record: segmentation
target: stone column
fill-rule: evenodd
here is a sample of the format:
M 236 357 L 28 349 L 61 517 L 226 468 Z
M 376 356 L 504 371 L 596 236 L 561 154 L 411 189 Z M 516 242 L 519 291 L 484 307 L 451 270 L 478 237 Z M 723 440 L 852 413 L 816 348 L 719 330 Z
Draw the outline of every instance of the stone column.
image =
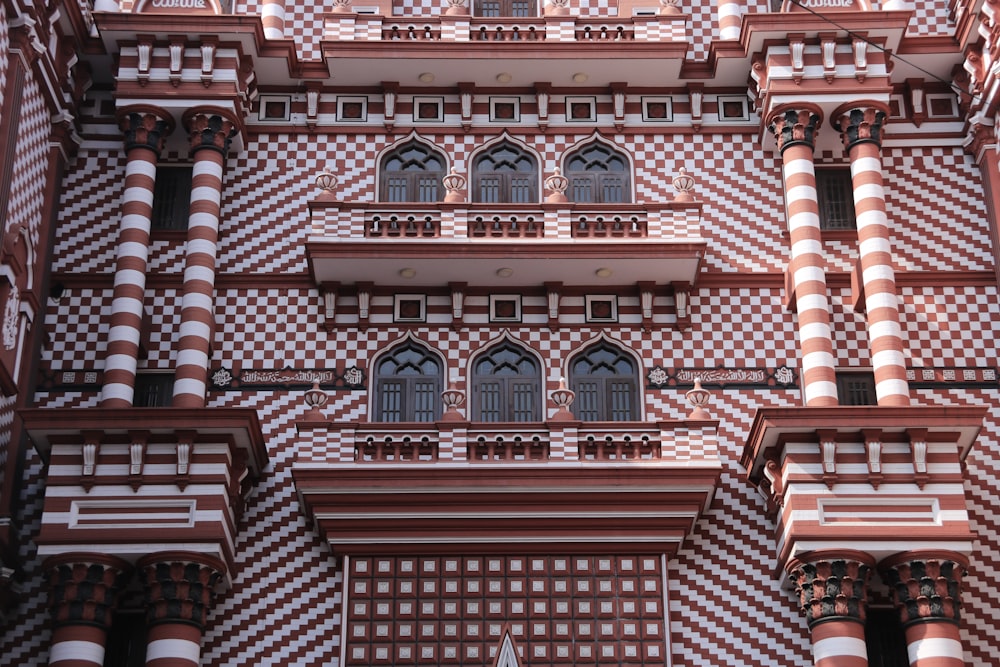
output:
M 792 109 L 782 110 L 772 116 L 769 129 L 774 135 L 783 159 L 783 176 L 791 244 L 790 272 L 794 285 L 798 317 L 798 329 L 801 346 L 803 389 L 807 406 L 837 406 L 838 401 L 830 319 L 830 310 L 825 276 L 813 156 L 815 133 L 821 121 L 819 110 L 802 106 Z
M 867 553 L 844 550 L 840 551 L 824 551 L 806 554 L 802 559 L 793 560 L 787 567 L 812 636 L 815 667 L 867 667 L 868 663 L 865 636 L 865 624 L 868 594 L 867 588 L 874 562 Z
M 964 667 L 963 648 L 960 636 L 961 604 L 961 578 L 967 567 L 967 558 L 954 552 L 906 552 L 894 555 L 880 564 L 883 578 L 889 586 L 905 632 L 910 667 Z
M 899 307 L 895 284 L 884 195 L 880 152 L 881 130 L 887 115 L 885 110 L 874 106 L 847 109 L 834 117 L 834 125 L 840 132 L 850 159 L 858 233 L 862 279 L 864 287 L 872 363 L 878 405 L 909 406 L 910 400 L 899 315 Z
M 236 129 L 235 124 L 221 115 L 197 112 L 187 119 L 194 164 L 188 226 L 179 342 L 172 405 L 176 407 L 196 408 L 205 406 L 209 355 L 214 329 L 214 290 L 223 168 L 230 141 Z
M 280 39 L 284 38 L 285 8 L 282 0 L 263 0 L 261 8 L 261 15 L 265 38 L 270 39 Z
M 225 565 L 217 559 L 203 554 L 171 552 L 151 554 L 139 560 L 137 566 L 146 596 L 148 630 L 146 656 L 146 667 L 199 667 L 201 642 L 206 619 L 211 607 L 214 588 L 226 571 Z
M 171 130 L 167 116 L 140 111 L 131 111 L 122 118 L 127 158 L 121 219 L 116 264 L 110 328 L 108 338 L 100 406 L 111 408 L 131 407 L 133 403 L 136 372 L 142 322 L 156 166 L 166 136 Z
M 53 622 L 53 629 L 48 665 L 62 667 L 91 667 L 103 665 L 108 631 L 110 627 L 118 593 L 129 566 L 127 562 L 113 556 L 89 553 L 72 553 L 49 558 L 44 565 L 50 584 L 50 606 Z
M 735 40 L 739 39 L 741 28 L 742 16 L 746 11 L 744 3 L 739 0 L 717 0 L 717 19 L 719 31 L 719 36 L 721 40 Z

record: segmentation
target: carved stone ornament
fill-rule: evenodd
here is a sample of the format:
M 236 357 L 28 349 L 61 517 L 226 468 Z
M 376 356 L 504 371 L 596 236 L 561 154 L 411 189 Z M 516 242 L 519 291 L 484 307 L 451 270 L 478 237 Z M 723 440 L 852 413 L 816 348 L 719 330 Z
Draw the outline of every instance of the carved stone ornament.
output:
M 18 333 L 20 294 L 16 287 L 12 287 L 7 300 L 3 318 L 2 335 L 3 345 L 6 350 L 13 350 L 17 343 Z
M 564 194 L 569 184 L 569 180 L 561 174 L 560 169 L 556 167 L 553 174 L 545 179 L 544 184 L 545 188 L 553 193 L 546 198 L 546 202 L 564 202 L 569 201 Z
M 685 168 L 681 167 L 678 171 L 677 175 L 673 178 L 672 183 L 676 191 L 674 197 L 674 201 L 681 202 L 688 202 L 693 201 L 694 197 L 691 193 L 695 184 L 694 178 L 690 176 Z

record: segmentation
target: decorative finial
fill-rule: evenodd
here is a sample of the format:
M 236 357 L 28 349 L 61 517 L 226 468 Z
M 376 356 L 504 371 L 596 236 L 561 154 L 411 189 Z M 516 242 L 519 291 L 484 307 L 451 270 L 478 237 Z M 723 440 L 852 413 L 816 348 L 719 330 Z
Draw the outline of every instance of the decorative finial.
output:
M 555 202 L 559 203 L 568 201 L 565 192 L 569 184 L 569 179 L 562 175 L 560 169 L 556 167 L 552 175 L 545 179 L 544 184 L 545 188 L 553 192 L 546 199 L 547 202 Z
M 450 173 L 441 179 L 446 191 L 445 202 L 452 202 L 459 203 L 465 201 L 465 191 L 467 184 L 467 179 L 458 173 L 454 166 Z
M 677 192 L 674 197 L 674 201 L 681 202 L 689 202 L 694 200 L 692 193 L 696 181 L 690 176 L 685 168 L 679 168 L 677 176 L 674 177 L 672 183 Z
M 453 379 L 449 385 L 448 389 L 442 392 L 441 396 L 445 411 L 442 417 L 442 421 L 463 421 L 464 417 L 458 408 L 465 402 L 465 396 L 463 392 L 457 389 Z
M 550 398 L 557 408 L 556 413 L 552 416 L 552 420 L 573 420 L 575 418 L 569 408 L 575 398 L 575 393 L 566 387 L 565 378 L 560 377 L 559 388 L 550 394 Z
M 711 419 L 711 416 L 704 408 L 711 396 L 710 392 L 702 388 L 700 378 L 696 378 L 694 384 L 694 388 L 686 392 L 685 396 L 688 401 L 694 408 L 687 418 L 693 420 L 704 420 Z
M 323 171 L 318 174 L 315 178 L 315 183 L 317 187 L 323 191 L 323 194 L 334 196 L 334 190 L 338 187 L 339 180 L 335 174 L 326 166 Z
M 314 380 L 312 388 L 305 392 L 304 401 L 310 409 L 309 417 L 318 418 L 322 418 L 323 416 L 321 409 L 326 405 L 329 399 L 327 393 L 320 389 L 320 384 L 318 380 Z

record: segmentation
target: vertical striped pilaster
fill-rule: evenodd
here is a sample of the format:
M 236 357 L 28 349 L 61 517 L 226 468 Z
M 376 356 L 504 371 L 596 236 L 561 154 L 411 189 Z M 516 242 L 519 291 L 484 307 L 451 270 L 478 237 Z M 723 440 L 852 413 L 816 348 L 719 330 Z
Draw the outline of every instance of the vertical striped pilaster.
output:
M 284 38 L 285 10 L 284 3 L 280 0 L 264 0 L 261 10 L 262 22 L 266 39 L 280 39 Z
M 143 310 L 156 165 L 163 141 L 169 130 L 166 122 L 152 114 L 129 113 L 122 120 L 126 141 L 127 159 L 121 220 L 117 251 L 111 318 L 106 354 L 101 400 L 101 407 L 117 408 L 130 407 L 133 401 Z
M 802 361 L 802 380 L 806 406 L 832 406 L 838 403 L 829 306 L 825 276 L 813 155 L 815 129 L 821 120 L 817 112 L 802 109 L 785 111 L 773 117 L 770 129 L 775 135 L 783 159 L 783 174 L 791 247 L 790 271 L 795 290 Z
M 48 559 L 44 566 L 48 573 L 50 589 L 50 606 L 53 622 L 53 631 L 49 654 L 49 665 L 59 667 L 94 667 L 103 665 L 107 634 L 124 574 L 130 568 L 126 562 L 114 557 L 101 554 L 73 553 Z
M 200 655 L 202 635 L 214 595 L 214 588 L 227 570 L 221 561 L 203 554 L 174 552 L 151 554 L 139 560 L 137 566 L 145 591 L 149 629 L 147 637 L 146 667 L 199 667 Z
M 787 568 L 811 632 L 813 647 L 813 657 L 816 667 L 868 667 L 865 627 L 868 592 L 867 588 L 874 561 L 867 553 L 845 550 L 809 553 L 807 560 L 793 560 Z
M 963 648 L 960 635 L 961 605 L 961 579 L 968 562 L 961 554 L 949 552 L 907 552 L 893 555 L 880 564 L 884 581 L 888 583 L 905 632 L 910 667 L 964 667 Z
M 717 18 L 719 29 L 719 35 L 721 40 L 735 40 L 739 38 L 741 29 L 741 20 L 745 10 L 743 3 L 739 0 L 717 0 Z
M 875 378 L 877 403 L 886 406 L 909 406 L 910 402 L 896 288 L 889 239 L 880 153 L 880 133 L 887 112 L 873 107 L 849 109 L 835 120 L 850 158 L 862 274 L 868 323 L 870 350 Z
M 210 346 L 214 332 L 214 290 L 222 180 L 225 156 L 234 128 L 234 124 L 218 115 L 196 114 L 189 119 L 194 164 L 188 227 L 179 341 L 172 405 L 176 407 L 196 408 L 205 406 Z

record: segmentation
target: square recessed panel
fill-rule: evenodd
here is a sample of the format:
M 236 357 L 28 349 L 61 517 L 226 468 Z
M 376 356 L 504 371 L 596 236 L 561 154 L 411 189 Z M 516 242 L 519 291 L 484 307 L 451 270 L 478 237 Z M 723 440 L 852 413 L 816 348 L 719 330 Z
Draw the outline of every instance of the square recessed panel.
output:
M 955 96 L 948 94 L 935 94 L 926 96 L 926 106 L 929 118 L 953 118 L 958 116 L 958 111 Z
M 426 295 L 419 295 L 397 294 L 394 298 L 394 318 L 396 322 L 426 322 Z
M 340 122 L 363 122 L 367 121 L 367 97 L 337 97 L 337 120 Z
M 565 102 L 566 122 L 596 122 L 596 98 L 592 97 L 567 97 Z
M 661 122 L 669 122 L 673 120 L 672 113 L 672 98 L 668 97 L 651 97 L 645 96 L 641 98 L 643 119 L 646 122 L 660 123 Z
M 718 101 L 718 112 L 719 120 L 724 122 L 741 121 L 749 121 L 749 106 L 746 97 L 738 96 L 719 96 Z
M 520 295 L 490 295 L 490 318 L 492 322 L 521 322 L 521 299 Z
M 413 123 L 443 122 L 444 118 L 443 110 L 444 106 L 444 100 L 440 97 L 415 97 L 413 101 Z
M 520 109 L 519 107 L 520 99 L 515 97 L 490 97 L 490 122 L 516 123 L 520 121 Z
M 287 96 L 261 95 L 259 103 L 258 120 L 264 122 L 286 122 L 290 120 L 291 97 Z
M 617 322 L 617 297 L 613 295 L 587 295 L 586 300 L 586 314 L 588 322 Z

